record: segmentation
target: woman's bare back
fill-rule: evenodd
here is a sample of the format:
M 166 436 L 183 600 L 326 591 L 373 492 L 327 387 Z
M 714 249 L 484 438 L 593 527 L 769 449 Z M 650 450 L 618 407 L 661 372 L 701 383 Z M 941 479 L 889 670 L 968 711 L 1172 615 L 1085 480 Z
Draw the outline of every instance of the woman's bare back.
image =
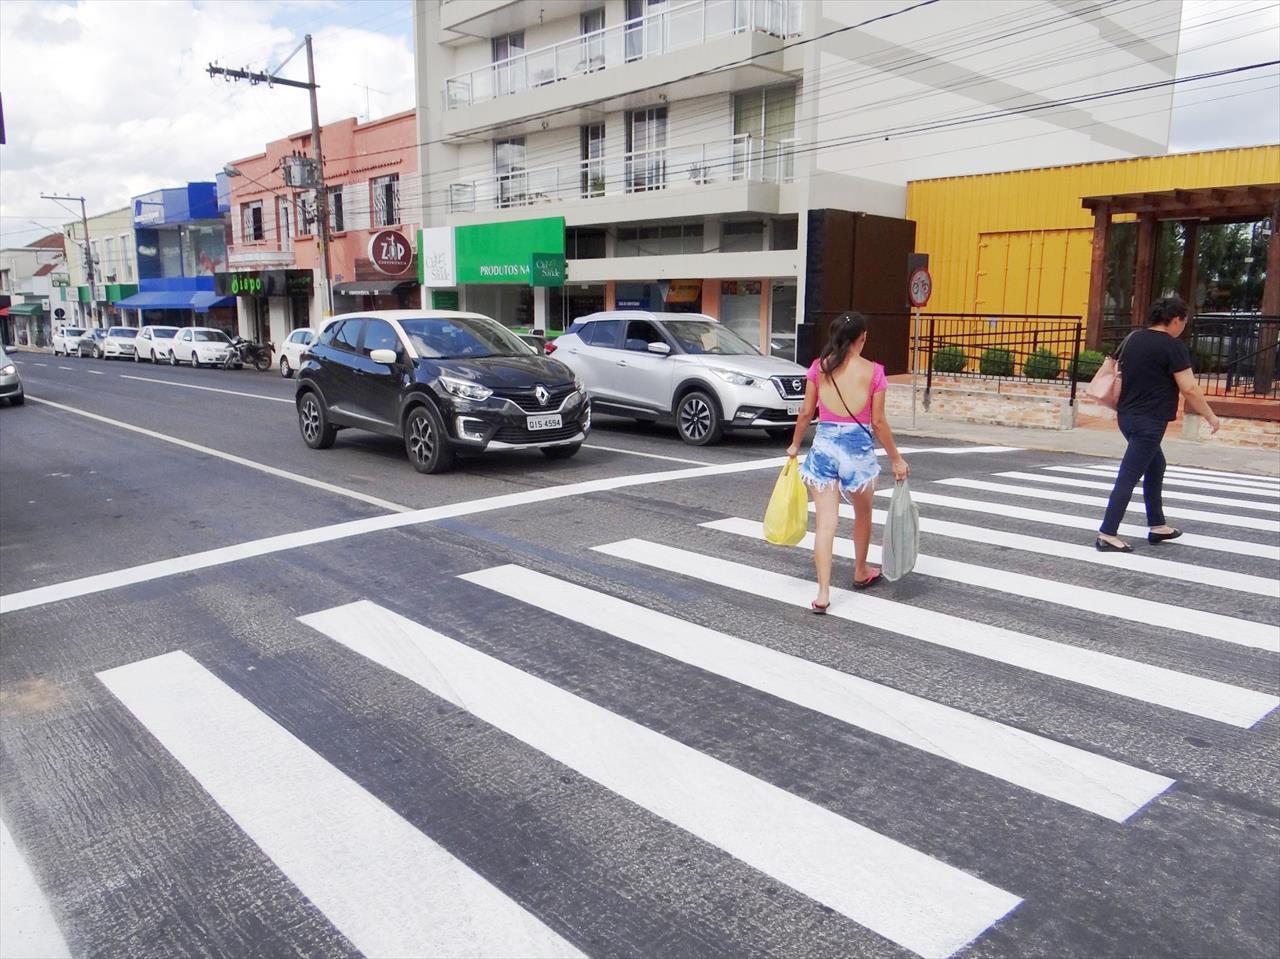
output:
M 870 401 L 875 365 L 861 356 L 849 356 L 841 367 L 834 371 L 830 379 L 825 376 L 819 377 L 819 398 L 825 407 L 837 415 L 842 415 L 851 417 L 860 415 Z M 848 403 L 848 410 L 841 400 L 841 395 Z

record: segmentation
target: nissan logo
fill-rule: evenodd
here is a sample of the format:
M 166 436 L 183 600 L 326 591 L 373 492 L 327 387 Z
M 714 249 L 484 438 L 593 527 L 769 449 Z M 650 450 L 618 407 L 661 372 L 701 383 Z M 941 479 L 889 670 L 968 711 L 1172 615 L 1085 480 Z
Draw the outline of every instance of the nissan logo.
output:
M 791 380 L 792 391 L 797 393 L 802 391 L 803 387 L 803 380 L 798 378 Z
M 534 395 L 541 406 L 546 406 L 550 398 L 550 394 L 547 388 L 543 384 L 538 384 L 534 390 Z

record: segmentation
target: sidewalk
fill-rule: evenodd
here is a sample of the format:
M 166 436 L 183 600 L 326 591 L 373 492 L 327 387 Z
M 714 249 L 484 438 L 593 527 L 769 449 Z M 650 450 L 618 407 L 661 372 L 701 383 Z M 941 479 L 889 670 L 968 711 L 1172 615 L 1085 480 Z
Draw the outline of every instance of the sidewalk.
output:
M 1126 444 L 1118 429 L 1080 428 L 1060 431 L 946 421 L 918 411 L 914 430 L 909 427 L 910 417 L 896 417 L 892 425 L 895 436 L 949 439 L 982 445 L 998 445 L 1111 458 L 1117 460 L 1123 455 Z M 1174 465 L 1280 477 L 1280 455 L 1273 450 L 1200 444 L 1178 439 L 1175 425 L 1171 427 L 1162 445 L 1167 461 Z

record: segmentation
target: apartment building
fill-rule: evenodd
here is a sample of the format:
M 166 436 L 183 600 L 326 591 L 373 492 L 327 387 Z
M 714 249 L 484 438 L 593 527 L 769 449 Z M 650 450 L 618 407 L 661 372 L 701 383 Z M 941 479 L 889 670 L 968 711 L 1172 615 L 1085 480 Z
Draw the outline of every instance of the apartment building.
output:
M 417 305 L 420 298 L 412 254 L 391 270 L 370 248 L 375 235 L 392 240 L 392 246 L 411 253 L 418 225 L 416 201 L 409 206 L 403 196 L 403 184 L 414 181 L 417 169 L 415 112 L 407 111 L 362 124 L 349 117 L 320 128 L 330 241 L 329 276 L 325 276 L 318 225 L 316 190 L 290 185 L 297 159 L 313 157 L 312 134 L 308 130 L 268 143 L 264 152 L 229 163 L 232 242 L 227 251 L 227 272 L 218 276 L 218 292 L 236 296 L 241 334 L 278 343 L 297 327 L 319 326 L 328 311 L 326 279 L 334 313 Z
M 63 225 L 69 281 L 54 291 L 52 307 L 64 309 L 64 321 L 69 325 L 106 327 L 128 322 L 128 315 L 116 302 L 137 292 L 138 269 L 132 205 L 88 217 L 88 254 L 93 259 L 93 283 L 90 285 L 86 257 L 85 223 L 77 219 Z
M 62 233 L 51 233 L 23 246 L 0 249 L 0 342 L 12 346 L 47 346 L 50 338 L 54 291 L 65 286 L 68 278 Z
M 1165 153 L 1169 127 L 1170 88 L 1082 102 L 1079 97 L 1170 78 L 1176 68 L 1181 1 L 1099 5 L 1081 0 L 955 0 L 919 7 L 893 0 L 415 0 L 419 173 L 411 201 L 421 209 L 423 258 L 439 268 L 422 272 L 428 303 L 459 304 L 518 324 L 557 329 L 592 309 L 633 306 L 710 313 L 771 352 L 793 356 L 797 326 L 806 318 L 859 304 L 841 258 L 856 245 L 871 252 L 861 270 L 879 275 L 912 235 L 888 222 L 905 218 L 907 180 Z M 564 254 L 564 285 L 531 285 L 529 255 Z M 520 237 L 536 235 L 541 246 L 560 223 L 564 241 L 556 250 L 520 248 Z M 868 214 L 855 245 L 849 219 L 831 220 L 830 211 Z M 488 228 L 512 221 L 535 221 L 524 232 Z M 874 239 L 883 228 L 895 237 L 879 251 Z

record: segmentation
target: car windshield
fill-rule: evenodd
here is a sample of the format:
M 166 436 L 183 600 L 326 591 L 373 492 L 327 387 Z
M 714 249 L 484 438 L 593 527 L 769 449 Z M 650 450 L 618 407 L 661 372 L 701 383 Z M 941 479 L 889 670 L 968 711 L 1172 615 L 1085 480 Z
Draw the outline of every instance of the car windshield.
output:
M 128 329 L 114 329 L 109 331 L 109 335 L 113 337 L 133 338 L 137 336 L 137 330 L 132 328 Z
M 177 332 L 177 328 L 165 328 L 161 327 L 152 329 L 152 334 L 154 338 L 173 338 Z
M 210 330 L 198 330 L 193 333 L 194 338 L 197 342 L 228 343 L 229 339 L 226 334 L 220 331 Z
M 492 319 L 476 317 L 424 317 L 400 321 L 402 327 L 419 355 L 428 358 L 473 358 L 499 356 L 528 355 L 535 352 L 516 335 Z
M 686 353 L 697 354 L 742 355 L 760 355 L 758 350 L 731 330 L 718 322 L 702 320 L 679 320 L 665 319 L 662 324 Z
M 83 335 L 85 331 L 83 328 L 67 328 L 62 335 L 66 336 L 72 336 L 77 337 Z

